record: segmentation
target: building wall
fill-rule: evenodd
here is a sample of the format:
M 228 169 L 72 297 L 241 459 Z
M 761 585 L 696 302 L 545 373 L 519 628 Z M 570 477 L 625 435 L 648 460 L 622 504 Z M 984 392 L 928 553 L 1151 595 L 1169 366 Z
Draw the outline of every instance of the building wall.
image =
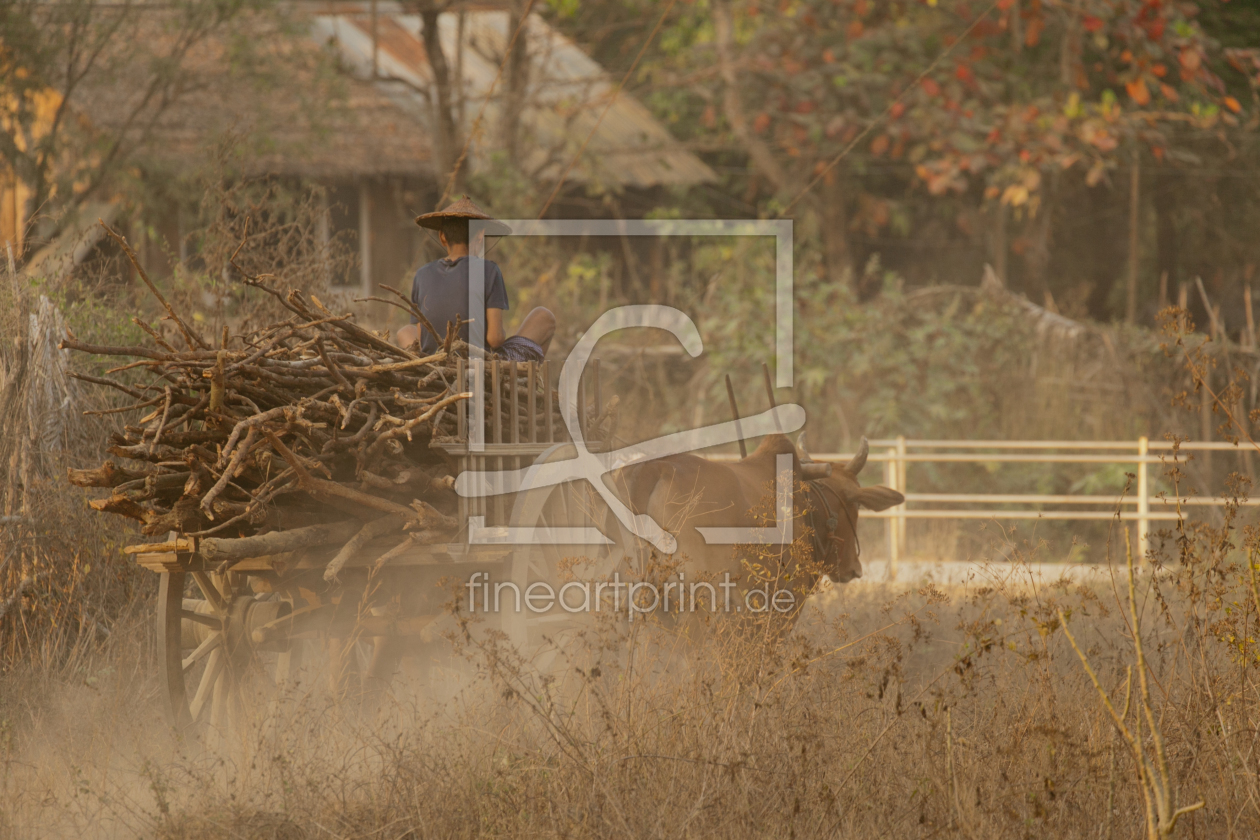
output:
M 6 245 L 12 248 L 15 254 L 20 253 L 23 243 L 23 229 L 26 219 L 24 209 L 30 194 L 23 184 L 15 178 L 11 170 L 0 166 L 0 250 L 4 249 Z

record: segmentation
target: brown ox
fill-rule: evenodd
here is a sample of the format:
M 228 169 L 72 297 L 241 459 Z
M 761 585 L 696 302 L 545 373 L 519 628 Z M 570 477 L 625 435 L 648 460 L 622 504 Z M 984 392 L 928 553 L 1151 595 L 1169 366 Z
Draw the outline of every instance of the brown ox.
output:
M 860 546 L 855 531 L 859 508 L 881 511 L 905 501 L 903 494 L 884 486 L 861 487 L 856 479 L 866 462 L 869 447 L 864 439 L 857 455 L 845 466 L 817 464 L 799 451 L 785 435 L 766 436 L 755 452 L 735 463 L 714 462 L 688 453 L 631 466 L 624 472 L 631 510 L 650 515 L 679 541 L 675 556 L 683 559 L 680 568 L 690 581 L 702 576 L 713 580 L 728 572 L 731 579 L 748 578 L 749 547 L 707 544 L 698 527 L 764 527 L 772 517 L 777 457 L 780 453 L 792 455 L 794 536 L 813 533 L 811 540 L 798 540 L 798 550 L 767 546 L 757 550 L 757 564 L 779 566 L 779 574 L 786 574 L 796 592 L 808 594 L 822 572 L 839 584 L 861 577 Z

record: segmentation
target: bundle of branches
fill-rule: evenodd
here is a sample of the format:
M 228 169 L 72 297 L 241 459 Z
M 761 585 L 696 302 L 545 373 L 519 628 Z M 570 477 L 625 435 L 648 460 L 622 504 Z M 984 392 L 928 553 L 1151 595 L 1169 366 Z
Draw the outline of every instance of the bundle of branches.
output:
M 174 531 L 197 539 L 202 556 L 232 560 L 319 544 L 346 543 L 326 574 L 331 579 L 354 550 L 370 539 L 409 530 L 405 543 L 449 541 L 457 522 L 439 508 L 452 509 L 454 485 L 443 460 L 427 446 L 432 438 L 452 435 L 457 425 L 452 408 L 472 395 L 457 389 L 458 324 L 449 324 L 439 352 L 425 356 L 399 347 L 326 308 L 315 295 L 277 291 L 260 278 L 246 276 L 242 281 L 276 298 L 292 317 L 242 336 L 224 332 L 215 348 L 172 308 L 143 271 L 123 238 L 109 229 L 157 299 L 185 345 L 181 350 L 144 322 L 134 320 L 152 339 L 148 346 L 102 346 L 85 343 L 69 334 L 60 347 L 98 355 L 132 358 L 106 374 L 143 369 L 149 384 L 134 385 L 98 375 L 74 374 L 77 378 L 118 389 L 136 402 L 109 412 L 148 412 L 112 437 L 107 452 L 140 465 L 123 467 L 110 460 L 97 469 L 69 470 L 72 484 L 113 489 L 111 497 L 91 502 L 95 509 L 137 519 L 148 536 Z M 394 292 L 428 329 L 433 329 L 403 295 Z

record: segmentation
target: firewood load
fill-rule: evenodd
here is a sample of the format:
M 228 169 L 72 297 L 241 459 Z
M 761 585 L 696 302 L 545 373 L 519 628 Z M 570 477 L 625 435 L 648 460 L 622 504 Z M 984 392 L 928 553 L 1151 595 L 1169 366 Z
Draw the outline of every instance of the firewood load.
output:
M 250 556 L 317 545 L 344 544 L 326 575 L 330 580 L 356 546 L 394 532 L 405 538 L 401 544 L 447 542 L 456 534 L 454 480 L 442 455 L 429 447 L 430 441 L 456 435 L 458 404 L 472 395 L 456 388 L 463 347 L 451 323 L 440 351 L 426 357 L 397 346 L 354 323 L 350 314 L 333 314 L 313 295 L 277 292 L 257 277 L 243 282 L 276 298 L 291 317 L 242 336 L 224 332 L 215 348 L 171 307 L 132 258 L 138 272 L 166 310 L 185 346 L 181 350 L 139 319 L 132 319 L 151 339 L 141 346 L 103 346 L 84 343 L 69 333 L 61 348 L 128 359 L 107 374 L 143 369 L 142 385 L 75 372 L 75 378 L 118 389 L 136 402 L 106 411 L 143 413 L 111 438 L 106 452 L 117 457 L 95 469 L 69 470 L 69 480 L 77 486 L 111 488 L 111 496 L 91 502 L 92 508 L 138 520 L 145 535 L 162 537 L 173 531 L 196 539 L 201 555 L 229 563 Z M 133 256 L 122 237 L 109 231 L 129 256 Z M 410 313 L 415 311 L 407 297 L 395 292 Z

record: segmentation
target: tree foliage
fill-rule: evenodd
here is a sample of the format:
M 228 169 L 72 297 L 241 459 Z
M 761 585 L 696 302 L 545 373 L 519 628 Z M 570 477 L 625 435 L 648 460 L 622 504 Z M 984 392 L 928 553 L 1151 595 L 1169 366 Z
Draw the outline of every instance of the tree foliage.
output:
M 25 255 L 55 235 L 66 212 L 95 195 L 133 165 L 165 113 L 178 102 L 198 93 L 206 80 L 196 61 L 211 47 L 230 63 L 249 66 L 252 77 L 262 74 L 269 46 L 249 36 L 260 24 L 260 15 L 275 17 L 276 12 L 257 0 L 176 0 L 159 5 L 141 0 L 13 0 L 0 5 L 0 157 L 22 188 L 26 224 L 22 242 Z M 88 98 L 108 89 L 126 91 L 108 128 L 93 124 L 81 107 Z

